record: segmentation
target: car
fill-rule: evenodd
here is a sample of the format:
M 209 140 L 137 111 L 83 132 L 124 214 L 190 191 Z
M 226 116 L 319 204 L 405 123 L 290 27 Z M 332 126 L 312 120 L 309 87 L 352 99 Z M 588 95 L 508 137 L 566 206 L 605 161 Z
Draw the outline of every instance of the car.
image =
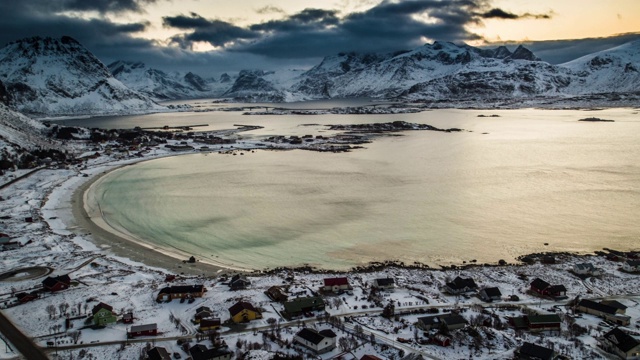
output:
M 173 358 L 176 359 L 181 359 L 181 354 L 177 352 L 174 352 L 173 354 Z

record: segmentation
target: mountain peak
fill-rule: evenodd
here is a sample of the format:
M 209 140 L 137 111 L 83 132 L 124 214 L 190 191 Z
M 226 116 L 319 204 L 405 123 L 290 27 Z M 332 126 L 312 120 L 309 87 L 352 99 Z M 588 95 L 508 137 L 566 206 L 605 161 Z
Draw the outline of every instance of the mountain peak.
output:
M 511 59 L 518 60 L 538 61 L 542 60 L 541 59 L 535 56 L 534 53 L 529 50 L 522 45 L 519 45 L 516 49 L 511 55 Z

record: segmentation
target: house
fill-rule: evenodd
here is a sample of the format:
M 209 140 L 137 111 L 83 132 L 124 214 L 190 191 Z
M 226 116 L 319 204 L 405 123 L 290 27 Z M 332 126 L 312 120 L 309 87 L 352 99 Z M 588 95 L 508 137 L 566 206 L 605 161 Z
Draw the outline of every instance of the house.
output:
M 199 331 L 204 332 L 210 331 L 217 330 L 221 327 L 221 322 L 220 318 L 207 318 L 201 320 L 200 323 Z
M 248 288 L 251 284 L 249 280 L 247 280 L 245 276 L 238 274 L 232 277 L 229 283 L 230 289 L 233 290 L 240 290 Z
M 577 305 L 575 310 L 581 312 L 594 315 L 604 319 L 612 322 L 618 325 L 625 326 L 630 324 L 631 317 L 624 315 L 624 310 L 621 310 L 614 306 L 608 305 L 602 302 L 599 303 L 591 300 L 584 299 L 579 301 Z M 619 313 L 620 310 L 623 313 Z M 625 306 L 619 303 L 618 304 Z
M 55 277 L 48 277 L 42 281 L 43 289 L 49 291 L 54 292 L 64 290 L 69 288 L 71 281 L 69 275 L 63 275 Z
M 250 302 L 240 301 L 235 304 L 229 308 L 230 317 L 233 322 L 238 323 L 243 323 L 262 318 L 262 313 L 256 309 L 254 307 Z
M 38 298 L 39 297 L 38 293 L 34 291 L 30 293 L 22 292 L 15 294 L 16 300 L 22 304 L 32 301 Z
M 601 270 L 597 268 L 591 263 L 578 263 L 573 266 L 572 270 L 575 274 L 579 275 L 588 276 L 597 276 L 601 275 Z
M 324 278 L 324 285 L 322 290 L 326 292 L 332 292 L 337 293 L 342 291 L 346 291 L 351 289 L 347 277 L 339 277 L 337 278 Z
M 465 293 L 476 290 L 477 286 L 475 282 L 472 278 L 463 278 L 458 276 L 451 282 L 447 282 L 444 287 L 444 291 L 448 293 L 453 295 L 457 295 Z
M 170 355 L 164 347 L 155 347 L 147 351 L 147 359 L 150 360 L 171 360 L 171 356 Z
M 451 339 L 448 337 L 442 334 L 439 333 L 435 335 L 430 339 L 432 343 L 436 344 L 443 347 L 447 347 L 451 345 Z
M 622 359 L 640 359 L 640 341 L 616 327 L 598 339 L 600 343 L 601 348 L 608 352 L 616 355 Z
M 302 297 L 287 301 L 283 304 L 284 308 L 284 315 L 289 319 L 299 316 L 303 315 L 305 313 L 315 311 L 324 311 L 325 307 L 325 301 L 320 297 Z
M 517 329 L 527 329 L 532 332 L 547 331 L 560 331 L 561 321 L 560 317 L 556 314 L 551 314 L 549 315 L 526 315 L 526 316 L 510 318 L 509 323 Z
M 204 345 L 200 344 L 196 344 L 188 350 L 193 360 L 228 360 L 232 358 L 233 353 L 227 346 L 217 347 L 209 349 Z
M 140 336 L 153 336 L 157 335 L 157 326 L 156 322 L 151 324 L 139 325 L 130 327 L 132 328 L 127 333 L 127 337 L 130 338 L 134 338 Z
M 202 297 L 206 289 L 203 285 L 184 285 L 182 286 L 174 286 L 166 287 L 160 290 L 157 297 L 157 302 L 164 301 L 170 301 L 177 298 L 184 298 L 188 299 L 193 298 Z
M 623 270 L 629 272 L 640 272 L 640 260 L 627 260 L 623 263 L 622 268 Z
M 199 310 L 201 311 L 196 310 L 196 314 L 193 318 L 193 323 L 196 324 L 200 324 L 200 322 L 203 319 L 209 318 L 213 316 L 213 312 L 210 310 Z
M 517 359 L 522 360 L 551 360 L 555 359 L 556 355 L 554 350 L 528 342 L 525 342 L 520 348 L 517 352 Z
M 467 323 L 466 319 L 460 315 L 451 313 L 449 314 L 437 315 L 425 317 L 421 317 L 417 319 L 416 327 L 417 327 L 425 331 L 434 329 L 451 331 L 459 329 L 464 327 Z
M 92 308 L 93 323 L 94 325 L 103 326 L 107 324 L 114 323 L 117 321 L 117 317 L 113 312 L 113 307 L 101 302 Z
M 530 289 L 531 291 L 543 296 L 548 296 L 554 298 L 561 298 L 566 296 L 566 289 L 564 285 L 551 285 L 545 281 L 537 277 L 530 285 Z
M 479 295 L 482 300 L 488 302 L 497 301 L 501 300 L 502 296 L 501 292 L 500 292 L 499 288 L 495 287 L 490 287 L 492 288 L 485 288 L 481 290 L 480 289 Z
M 122 317 L 122 322 L 126 324 L 128 324 L 133 323 L 134 317 L 132 312 L 131 312 L 124 314 Z
M 332 331 L 328 329 L 318 331 L 308 328 L 303 328 L 295 335 L 293 341 L 302 345 L 318 353 L 328 352 L 336 347 L 336 339 L 337 335 Z
M 265 293 L 268 297 L 274 301 L 279 302 L 283 302 L 287 301 L 288 297 L 282 288 L 278 286 L 271 286 Z
M 395 280 L 392 278 L 378 278 L 373 281 L 373 286 L 379 289 L 392 291 L 395 287 Z

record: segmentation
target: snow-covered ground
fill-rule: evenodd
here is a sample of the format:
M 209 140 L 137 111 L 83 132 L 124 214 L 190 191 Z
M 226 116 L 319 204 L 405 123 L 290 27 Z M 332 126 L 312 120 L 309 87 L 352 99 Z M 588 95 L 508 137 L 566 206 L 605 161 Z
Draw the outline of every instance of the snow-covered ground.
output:
M 563 284 L 566 288 L 569 301 L 578 296 L 591 299 L 613 298 L 628 306 L 627 313 L 633 319 L 627 330 L 638 333 L 640 314 L 640 276 L 619 271 L 621 263 L 610 261 L 601 256 L 556 255 L 556 264 L 511 265 L 447 270 L 389 267 L 379 271 L 332 274 L 287 270 L 265 274 L 247 274 L 251 284 L 247 290 L 231 291 L 226 283 L 229 273 L 210 273 L 202 275 L 180 275 L 170 285 L 204 285 L 208 291 L 192 303 L 175 301 L 168 303 L 156 303 L 157 292 L 168 284 L 164 279 L 172 271 L 152 267 L 121 257 L 92 241 L 92 235 L 82 228 L 72 228 L 72 193 L 93 177 L 120 166 L 155 157 L 175 155 L 163 146 L 140 157 L 102 154 L 78 166 L 58 169 L 42 169 L 0 191 L 0 230 L 22 245 L 19 249 L 1 252 L 1 273 L 31 267 L 46 267 L 52 270 L 50 276 L 69 274 L 72 280 L 70 289 L 54 293 L 42 293 L 39 299 L 15 307 L 15 293 L 39 290 L 46 275 L 32 277 L 26 272 L 19 272 L 14 277 L 0 282 L 0 306 L 19 328 L 43 347 L 54 341 L 59 346 L 50 352 L 78 358 L 90 355 L 98 359 L 135 359 L 150 344 L 166 347 L 169 352 L 188 357 L 176 340 L 182 337 L 191 339 L 191 345 L 196 344 L 197 328 L 191 321 L 198 307 L 207 306 L 224 322 L 230 318 L 229 307 L 241 300 L 250 302 L 262 312 L 263 318 L 244 325 L 222 324 L 221 337 L 238 356 L 251 350 L 251 359 L 268 359 L 275 351 L 313 357 L 308 351 L 290 343 L 301 326 L 332 329 L 338 336 L 340 347 L 319 356 L 326 359 L 342 354 L 345 359 L 358 358 L 365 354 L 391 359 L 410 353 L 418 353 L 428 358 L 451 359 L 457 358 L 504 359 L 513 357 L 515 349 L 526 341 L 553 347 L 558 352 L 574 358 L 604 358 L 595 339 L 612 328 L 596 316 L 585 315 L 574 317 L 572 310 L 564 305 L 568 300 L 554 301 L 533 296 L 528 291 L 530 282 L 538 277 L 552 284 Z M 324 278 L 345 276 L 354 290 L 338 295 L 325 295 L 327 315 L 323 313 L 288 321 L 281 316 L 283 305 L 270 300 L 264 293 L 269 287 L 277 285 L 286 289 L 289 295 L 306 296 L 318 293 Z M 425 334 L 414 327 L 417 318 L 428 315 L 427 311 L 442 313 L 458 311 L 470 324 L 451 333 L 452 347 L 442 347 L 426 343 Z M 87 315 L 100 302 L 110 305 L 117 314 L 134 313 L 134 325 L 158 323 L 158 336 L 126 341 L 131 324 L 115 323 L 100 329 L 87 328 Z M 533 334 L 506 326 L 509 317 L 522 315 L 529 312 L 558 313 L 563 320 L 561 333 Z M 440 287 L 457 276 L 473 278 L 479 287 L 499 287 L 504 300 L 488 304 L 473 295 L 451 296 L 442 292 Z M 603 269 L 603 276 L 583 280 L 569 272 L 575 263 L 589 262 Z M 394 278 L 397 286 L 392 292 L 372 293 L 372 281 L 377 278 Z M 387 319 L 381 316 L 383 306 L 394 304 L 396 314 Z M 0 178 L 0 183 L 4 183 L 28 171 L 8 172 Z M 236 144 L 236 148 L 252 148 L 250 143 Z M 575 321 L 584 331 L 579 333 L 571 326 Z M 507 301 L 510 295 L 518 295 L 518 302 Z M 65 329 L 66 317 L 78 319 L 69 320 L 71 328 Z M 208 340 L 201 340 L 208 348 L 213 344 Z

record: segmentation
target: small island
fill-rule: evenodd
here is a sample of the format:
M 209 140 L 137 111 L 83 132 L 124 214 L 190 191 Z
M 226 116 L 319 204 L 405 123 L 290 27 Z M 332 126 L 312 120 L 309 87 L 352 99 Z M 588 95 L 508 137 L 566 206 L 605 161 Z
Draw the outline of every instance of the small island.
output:
M 584 118 L 577 121 L 586 122 L 614 122 L 614 120 L 603 119 L 594 117 L 590 117 L 588 118 Z

